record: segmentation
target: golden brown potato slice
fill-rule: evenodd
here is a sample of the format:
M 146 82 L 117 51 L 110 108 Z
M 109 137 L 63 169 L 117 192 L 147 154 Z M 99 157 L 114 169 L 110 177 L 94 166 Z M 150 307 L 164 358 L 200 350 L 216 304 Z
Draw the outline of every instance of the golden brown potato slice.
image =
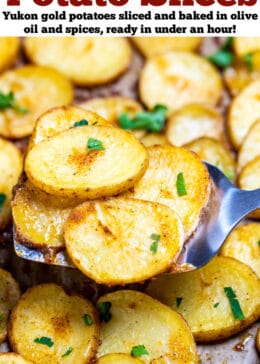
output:
M 179 312 L 183 316 L 190 326 L 196 341 L 206 342 L 223 339 L 227 338 L 249 326 L 260 317 L 260 281 L 250 267 L 234 259 L 227 257 L 215 257 L 213 260 L 202 268 L 191 272 L 161 276 L 157 279 L 149 284 L 146 292 Z
M 10 220 L 11 218 L 11 208 L 10 204 L 13 185 L 14 186 L 17 182 L 20 174 L 22 170 L 22 157 L 20 152 L 16 146 L 10 142 L 0 138 L 0 231 L 4 229 Z
M 15 353 L 0 353 L 0 364 L 32 364 L 32 362 L 24 359 L 23 357 Z
M 0 72 L 1 72 L 6 69 L 13 65 L 16 61 L 19 49 L 20 42 L 18 37 L 0 37 Z
M 254 51 L 260 50 L 260 37 L 235 37 L 234 40 L 234 45 L 233 43 L 234 50 L 237 56 L 240 57 L 240 58 L 249 53 L 256 52 Z
M 252 268 L 260 279 L 260 224 L 251 223 L 246 225 L 240 226 L 233 230 L 226 240 L 220 252 L 221 256 L 227 256 L 232 257 L 246 264 Z
M 39 117 L 36 122 L 33 133 L 30 139 L 30 143 L 29 148 L 30 149 L 35 145 L 42 141 L 50 138 L 62 132 L 71 128 L 81 126 L 88 125 L 111 126 L 109 122 L 102 117 L 93 112 L 82 109 L 78 107 L 72 106 L 64 106 L 51 109 L 46 112 Z
M 11 310 L 17 302 L 20 296 L 20 289 L 17 282 L 13 278 L 10 273 L 0 268 L 0 343 L 4 342 L 7 337 L 7 328 L 9 316 Z
M 155 145 L 162 145 L 169 144 L 169 143 L 165 135 L 164 134 L 156 133 L 147 133 L 146 135 L 141 138 L 141 142 L 147 147 Z
M 98 357 L 111 353 L 144 354 L 137 356 L 141 361 L 148 364 L 179 363 L 193 364 L 198 363 L 195 343 L 189 328 L 185 321 L 175 312 L 159 302 L 141 292 L 126 290 L 114 292 L 103 296 L 98 300 L 98 307 L 103 314 L 104 320 L 109 322 L 101 322 L 101 345 L 98 350 Z M 110 311 L 104 312 L 104 310 L 110 307 Z
M 74 207 L 82 201 L 77 201 L 77 199 L 70 200 L 66 198 L 58 197 L 49 195 L 35 187 L 27 180 L 27 181 L 21 183 L 16 187 L 12 205 L 12 213 L 13 219 L 16 229 L 16 239 L 21 243 L 29 247 L 37 248 L 43 250 L 50 248 L 57 250 L 61 249 L 65 246 L 63 232 L 63 227 L 72 207 Z
M 113 80 L 126 70 L 130 63 L 132 53 L 131 48 L 126 38 L 114 37 L 35 37 L 25 37 L 25 51 L 30 60 L 38 65 L 51 67 L 61 72 L 77 84 L 84 86 L 92 86 L 106 83 Z
M 198 37 L 132 37 L 131 39 L 132 41 L 145 57 L 149 58 L 156 55 L 163 53 L 167 51 L 193 51 L 197 49 L 201 42 L 202 38 Z
M 108 354 L 101 357 L 97 360 L 97 364 L 141 364 L 144 362 L 137 358 L 130 355 L 124 354 L 120 354 L 120 353 L 118 354 Z
M 64 228 L 67 252 L 74 263 L 82 272 L 98 283 L 110 285 L 124 284 L 142 281 L 166 271 L 170 269 L 183 245 L 183 229 L 178 216 L 167 206 L 146 201 L 123 198 L 112 198 L 104 201 L 85 202 L 72 210 Z
M 259 353 L 260 353 L 260 328 L 258 328 L 256 339 L 256 347 Z
M 149 158 L 149 165 L 145 174 L 126 195 L 128 197 L 157 202 L 164 204 L 175 210 L 180 217 L 184 227 L 185 239 L 195 230 L 198 225 L 205 208 L 208 203 L 210 192 L 210 180 L 207 169 L 196 155 L 183 148 L 165 145 L 163 146 L 153 146 L 148 148 Z
M 219 112 L 214 109 L 201 104 L 191 104 L 183 107 L 178 110 L 173 114 L 169 117 L 166 128 L 166 134 L 167 138 L 171 144 L 177 146 L 181 146 L 203 136 L 207 137 L 211 137 L 215 139 L 223 141 L 224 139 L 224 124 L 223 119 Z
M 26 359 L 38 364 L 46 364 L 53 363 L 58 364 L 63 362 L 84 364 L 89 363 L 95 356 L 99 342 L 99 328 L 96 310 L 90 302 L 79 296 L 66 294 L 62 287 L 52 284 L 42 284 L 29 289 L 20 299 L 18 303 L 12 312 L 9 330 L 9 339 L 12 349 Z
M 157 104 L 163 104 L 168 107 L 170 112 L 175 111 L 186 104 L 195 103 L 204 103 L 212 105 L 216 105 L 221 96 L 222 90 L 222 82 L 218 71 L 205 59 L 197 55 L 187 52 L 169 52 L 158 56 L 153 57 L 147 61 L 141 73 L 139 87 L 140 98 L 147 107 L 151 110 Z
M 203 137 L 198 139 L 197 139 L 192 142 L 185 145 L 184 147 L 191 151 L 195 152 L 202 160 L 214 165 L 220 169 L 226 176 L 226 177 L 232 181 L 234 181 L 235 177 L 235 161 L 231 151 L 218 141 L 211 138 Z
M 254 159 L 258 156 L 260 156 L 260 119 L 253 123 L 244 139 L 238 154 L 237 170 L 239 174 L 243 168 L 248 163 Z
M 28 177 L 35 186 L 48 193 L 61 196 L 86 198 L 87 199 L 93 199 L 111 195 L 118 194 L 132 187 L 135 182 L 139 180 L 146 170 L 148 161 L 147 153 L 143 145 L 131 134 L 121 129 L 101 126 L 84 126 L 68 130 L 36 145 L 28 153 L 25 160 L 25 170 Z
M 33 66 L 25 66 L 3 73 L 0 77 L 0 92 L 3 93 L 13 106 L 8 107 L 0 112 L 0 135 L 9 138 L 20 138 L 31 134 L 36 120 L 43 112 L 52 107 L 70 104 L 73 98 L 73 92 L 72 87 L 68 80 L 62 75 L 56 71 L 48 68 Z
M 248 163 L 242 170 L 239 176 L 238 183 L 239 187 L 242 189 L 248 190 L 252 190 L 260 188 L 260 155 L 253 160 Z M 257 218 L 255 219 L 260 219 L 260 209 L 257 210 L 250 214 L 250 217 Z
M 241 145 L 244 138 L 248 132 L 251 126 L 256 120 L 260 118 L 260 79 L 251 83 L 240 92 L 233 100 L 230 107 L 228 118 L 228 129 L 232 144 L 237 150 Z

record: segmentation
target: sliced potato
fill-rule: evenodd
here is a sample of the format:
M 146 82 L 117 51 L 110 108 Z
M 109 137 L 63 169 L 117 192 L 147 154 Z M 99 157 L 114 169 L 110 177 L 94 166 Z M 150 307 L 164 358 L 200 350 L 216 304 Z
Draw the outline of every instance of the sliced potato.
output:
M 9 138 L 19 138 L 27 136 L 31 134 L 37 117 L 51 107 L 71 104 L 73 97 L 73 92 L 72 87 L 68 80 L 62 75 L 56 71 L 48 68 L 32 66 L 25 66 L 3 73 L 0 77 L 0 91 L 5 94 L 13 92 L 16 104 L 25 111 L 19 112 L 12 107 L 0 112 L 0 135 Z
M 77 84 L 84 86 L 92 86 L 106 83 L 113 80 L 126 70 L 130 63 L 131 59 L 131 48 L 126 38 L 112 37 L 29 37 L 25 37 L 25 51 L 30 60 L 38 65 L 51 67 L 61 72 Z
M 19 38 L 17 37 L 0 37 L 0 72 L 1 72 L 6 69 L 13 65 L 16 61 L 19 49 L 20 43 Z
M 111 353 L 123 353 L 130 354 L 133 348 L 142 344 L 148 353 L 139 357 L 142 362 L 151 364 L 176 363 L 184 363 L 188 364 L 193 363 L 198 363 L 198 359 L 194 340 L 186 323 L 178 314 L 164 305 L 141 292 L 124 290 L 115 292 L 102 296 L 98 302 L 99 306 L 102 302 L 107 302 L 111 303 L 110 313 L 111 315 L 111 321 L 101 323 L 101 345 L 98 350 L 98 357 Z
M 203 137 L 198 139 L 197 139 L 192 142 L 185 145 L 184 147 L 196 153 L 202 160 L 207 162 L 218 167 L 232 182 L 235 178 L 235 161 L 233 156 L 229 149 L 228 149 L 222 144 L 218 141 L 211 138 Z
M 59 107 L 48 110 L 37 119 L 32 136 L 30 139 L 29 149 L 40 142 L 50 138 L 58 134 L 75 126 L 74 124 L 81 121 L 87 121 L 88 125 L 111 126 L 111 124 L 100 116 L 93 112 L 89 111 L 73 106 L 62 106 L 64 107 Z
M 175 111 L 186 104 L 195 103 L 204 103 L 212 105 L 216 105 L 221 96 L 222 90 L 222 82 L 218 71 L 205 59 L 197 55 L 187 52 L 169 52 L 149 59 L 146 63 L 141 73 L 139 85 L 140 98 L 149 109 L 153 109 L 154 105 L 159 103 L 167 106 L 170 112 Z
M 256 347 L 259 353 L 260 353 L 260 327 L 259 327 L 257 332 L 256 339 Z
M 1 354 L 0 352 L 0 364 L 32 364 L 32 362 L 24 359 L 23 357 L 15 353 L 5 353 Z
M 167 139 L 165 135 L 164 134 L 156 133 L 147 133 L 146 135 L 141 138 L 141 142 L 147 147 L 155 145 L 162 145 L 169 144 Z
M 4 230 L 11 218 L 11 208 L 10 204 L 13 185 L 14 186 L 17 182 L 20 174 L 22 170 L 22 157 L 20 152 L 16 146 L 10 142 L 0 138 L 0 201 L 0 231 Z
M 96 311 L 92 304 L 85 299 L 79 296 L 66 294 L 62 287 L 52 284 L 42 284 L 29 289 L 21 298 L 11 314 L 11 321 L 9 331 L 9 339 L 12 349 L 21 355 L 26 359 L 38 364 L 61 363 L 61 362 L 72 363 L 90 363 L 95 356 L 99 342 L 99 327 Z
M 260 155 L 253 160 L 248 163 L 242 170 L 239 176 L 238 183 L 238 184 L 241 189 L 248 190 L 252 190 L 260 188 Z M 257 210 L 250 214 L 251 217 L 258 219 L 260 219 L 260 209 Z
M 65 241 L 68 254 L 76 266 L 85 274 L 98 283 L 110 285 L 123 284 L 143 281 L 160 273 L 169 270 L 183 245 L 183 229 L 179 218 L 171 209 L 164 205 L 138 200 L 123 198 L 113 198 L 104 201 L 86 202 L 72 210 L 65 225 Z
M 227 68 L 223 73 L 223 78 L 232 96 L 235 96 L 240 92 L 249 84 L 253 81 L 259 78 L 260 78 L 260 71 L 259 66 L 255 63 L 259 62 L 258 58 L 260 55 L 260 51 L 259 53 L 258 51 L 259 55 L 254 55 L 253 58 L 252 62 L 254 62 L 252 66 L 252 70 L 249 69 L 245 64 L 241 63 L 236 64 L 231 67 Z
M 255 51 L 260 50 L 260 37 L 235 37 L 233 46 L 236 54 L 240 58 L 249 53 L 251 53 Z
M 28 177 L 35 186 L 48 193 L 61 196 L 86 198 L 91 199 L 117 194 L 131 188 L 135 182 L 139 180 L 146 170 L 148 161 L 147 153 L 143 145 L 131 134 L 121 129 L 101 126 L 83 126 L 79 128 L 74 128 L 64 132 L 38 144 L 31 149 L 28 153 L 25 160 L 25 170 Z M 89 150 L 88 145 L 98 143 L 97 149 Z
M 27 181 L 21 183 L 16 187 L 12 205 L 12 215 L 16 230 L 16 240 L 27 246 L 43 250 L 50 248 L 57 250 L 61 249 L 65 246 L 63 234 L 63 230 L 64 224 L 70 212 L 71 208 L 76 206 L 80 201 L 75 200 L 71 201 L 66 198 L 58 197 L 49 195 L 35 187 L 27 180 Z
M 211 262 L 198 270 L 185 273 L 161 276 L 156 280 L 150 283 L 146 291 L 150 295 L 158 299 L 180 313 L 187 321 L 197 341 L 206 342 L 228 338 L 230 336 L 241 331 L 250 325 L 260 317 L 260 281 L 250 267 L 234 259 L 227 257 L 215 257 Z M 235 317 L 231 310 L 231 305 L 224 290 L 225 287 L 230 287 L 236 296 L 245 319 L 239 319 Z
M 132 37 L 131 39 L 133 43 L 134 43 L 144 56 L 149 58 L 156 55 L 163 53 L 167 51 L 193 51 L 197 49 L 203 39 L 199 37 Z
M 238 154 L 238 158 L 237 167 L 238 173 L 240 173 L 243 167 L 258 156 L 260 156 L 260 119 L 253 123 L 244 139 Z
M 97 364 L 141 364 L 144 362 L 137 358 L 133 357 L 130 355 L 124 354 L 120 354 L 108 354 L 101 357 L 97 360 Z
M 260 79 L 251 83 L 240 92 L 233 100 L 230 107 L 228 118 L 228 129 L 232 144 L 237 150 L 241 145 L 244 138 L 249 130 L 251 126 L 256 120 L 260 118 Z
M 20 290 L 18 284 L 11 275 L 10 273 L 0 268 L 0 343 L 4 342 L 7 337 L 7 328 L 9 316 L 11 310 L 17 302 L 20 296 Z
M 212 108 L 201 104 L 190 104 L 181 108 L 169 117 L 167 124 L 166 131 L 166 136 L 170 143 L 176 146 L 181 146 L 203 136 L 207 137 L 211 137 L 223 141 L 224 139 L 224 124 L 223 119 L 219 112 Z
M 226 240 L 220 252 L 221 256 L 227 256 L 232 257 L 246 264 L 252 268 L 260 279 L 260 224 L 251 223 L 246 225 L 240 226 L 233 230 Z
M 128 197 L 157 202 L 164 204 L 175 210 L 180 217 L 184 227 L 185 239 L 195 230 L 199 223 L 200 219 L 209 200 L 210 190 L 210 178 L 207 169 L 196 155 L 183 148 L 165 145 L 163 146 L 153 146 L 148 148 L 149 158 L 149 165 L 145 174 L 126 195 Z M 182 196 L 178 196 L 177 185 L 177 180 L 181 173 L 183 174 L 184 182 L 187 194 Z

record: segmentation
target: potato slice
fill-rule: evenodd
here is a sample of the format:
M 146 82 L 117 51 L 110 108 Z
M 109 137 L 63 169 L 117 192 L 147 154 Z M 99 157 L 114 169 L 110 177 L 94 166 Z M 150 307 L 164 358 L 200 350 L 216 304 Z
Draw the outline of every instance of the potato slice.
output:
M 211 105 L 216 105 L 221 96 L 222 90 L 222 82 L 219 74 L 215 68 L 205 59 L 197 55 L 187 52 L 169 52 L 149 59 L 146 63 L 141 73 L 139 85 L 139 89 L 140 97 L 143 102 L 149 109 L 153 108 L 155 104 L 163 104 L 167 106 L 170 112 L 175 111 L 186 104 L 195 103 L 207 103 Z
M 73 92 L 72 87 L 68 80 L 61 74 L 54 70 L 42 67 L 30 66 L 25 66 L 3 73 L 0 77 L 0 91 L 6 95 L 13 91 L 15 102 L 18 106 L 23 108 L 23 112 L 19 112 L 12 107 L 0 112 L 0 135 L 9 138 L 21 138 L 31 134 L 37 117 L 51 107 L 71 104 L 73 97 Z
M 252 124 L 258 119 L 260 118 L 260 79 L 251 83 L 240 92 L 233 100 L 230 107 L 228 118 L 228 129 L 231 141 L 235 149 L 238 149 L 241 145 Z
M 46 112 L 39 117 L 36 122 L 32 136 L 30 139 L 29 149 L 40 142 L 50 138 L 58 134 L 75 126 L 74 124 L 81 121 L 86 121 L 88 125 L 111 126 L 109 122 L 102 117 L 93 112 L 89 111 L 73 106 L 64 106 L 51 109 Z
M 260 328 L 258 328 L 256 339 L 256 347 L 259 353 L 260 353 Z
M 260 155 L 253 160 L 248 163 L 242 170 L 239 176 L 238 183 L 239 187 L 242 189 L 248 190 L 252 190 L 260 188 Z M 255 219 L 260 219 L 260 209 L 257 210 L 250 214 L 250 217 L 257 218 Z
M 234 45 L 233 43 L 234 50 L 237 56 L 240 57 L 240 58 L 249 53 L 251 53 L 255 51 L 260 50 L 260 37 L 235 37 L 234 40 Z
M 95 356 L 99 342 L 99 328 L 97 315 L 95 309 L 90 302 L 79 296 L 66 294 L 62 287 L 52 284 L 42 284 L 29 289 L 21 298 L 12 312 L 9 333 L 9 339 L 12 349 L 26 359 L 38 364 L 61 363 L 61 362 L 85 364 L 90 362 Z
M 218 141 L 211 138 L 203 137 L 198 139 L 197 139 L 192 142 L 185 145 L 184 147 L 191 151 L 195 152 L 202 160 L 214 165 L 220 169 L 226 176 L 226 177 L 232 181 L 234 181 L 235 177 L 235 161 L 233 156 L 229 149 L 228 149 Z
M 97 364 L 141 364 L 144 362 L 140 360 L 139 359 L 126 354 L 122 354 L 118 353 L 120 354 L 108 354 L 101 357 L 97 360 Z
M 251 223 L 246 225 L 240 226 L 233 230 L 226 240 L 220 252 L 221 256 L 227 256 L 232 257 L 246 264 L 252 268 L 260 279 L 260 224 Z
M 78 85 L 87 86 L 92 86 L 106 83 L 116 78 L 127 69 L 130 63 L 132 54 L 130 46 L 126 38 L 112 37 L 29 37 L 25 37 L 25 51 L 30 60 L 38 65 L 51 67 L 61 72 Z
M 141 138 L 141 142 L 147 147 L 155 145 L 162 145 L 169 144 L 169 143 L 165 135 L 164 134 L 156 133 L 147 133 L 146 135 Z
M 145 57 L 149 58 L 156 55 L 163 53 L 167 51 L 193 51 L 197 49 L 201 42 L 202 38 L 198 37 L 139 37 L 132 37 L 131 39 L 132 41 Z
M 17 56 L 19 50 L 20 42 L 18 37 L 0 37 L 0 72 L 1 72 L 6 69 L 13 65 L 16 61 Z
M 63 233 L 64 224 L 70 212 L 71 208 L 75 206 L 82 201 L 75 199 L 72 201 L 66 198 L 58 197 L 49 195 L 35 187 L 27 180 L 27 181 L 21 183 L 16 187 L 12 205 L 12 213 L 13 219 L 16 229 L 16 240 L 30 248 L 36 248 L 44 251 L 50 249 L 59 250 L 65 247 Z
M 98 350 L 98 357 L 111 353 L 123 353 L 130 354 L 134 347 L 143 345 L 148 353 L 139 357 L 142 362 L 151 364 L 176 363 L 184 363 L 189 364 L 198 362 L 195 343 L 188 326 L 181 316 L 156 300 L 140 292 L 127 290 L 114 292 L 103 296 L 98 301 L 99 308 L 101 303 L 108 302 L 111 304 L 110 312 L 111 316 L 111 321 L 101 323 L 101 345 Z
M 259 59 L 260 53 L 260 52 L 256 52 L 259 54 L 257 55 L 253 55 L 252 62 L 253 62 L 252 67 L 253 69 L 251 70 L 244 64 L 239 63 L 234 65 L 233 66 L 226 69 L 223 73 L 223 77 L 224 81 L 230 92 L 232 96 L 235 96 L 240 92 L 249 84 L 253 81 L 259 78 L 260 78 L 260 71 L 259 66 L 253 63 L 259 62 L 258 57 Z
M 244 139 L 238 154 L 237 170 L 239 174 L 243 168 L 248 163 L 254 159 L 258 156 L 260 156 L 260 119 L 253 123 Z
M 69 255 L 75 265 L 85 274 L 96 282 L 109 285 L 124 284 L 143 281 L 160 273 L 169 270 L 183 245 L 183 229 L 179 218 L 171 209 L 164 205 L 138 200 L 123 198 L 113 198 L 103 201 L 85 202 L 72 210 L 64 227 L 66 248 Z
M 149 165 L 145 174 L 126 195 L 128 197 L 157 202 L 164 204 L 175 210 L 180 217 L 184 227 L 185 237 L 187 239 L 197 227 L 200 219 L 209 200 L 210 190 L 210 178 L 207 169 L 196 155 L 182 148 L 178 147 L 163 145 L 165 146 L 155 146 L 147 148 L 149 155 Z M 187 194 L 180 196 L 177 190 L 177 181 L 181 176 L 182 173 Z
M 0 201 L 0 231 L 4 230 L 11 218 L 11 208 L 10 204 L 13 185 L 14 186 L 17 182 L 20 174 L 22 170 L 22 157 L 20 152 L 16 146 L 10 142 L 0 138 Z
M 144 147 L 134 136 L 127 132 L 118 128 L 95 126 L 90 127 L 86 126 L 78 128 L 74 128 L 57 135 L 50 139 L 42 142 L 33 147 L 28 153 L 25 160 L 25 170 L 28 177 L 35 186 L 48 193 L 61 196 L 86 198 L 91 199 L 117 194 L 131 188 L 135 182 L 139 180 L 146 170 L 148 161 L 147 153 Z M 93 146 L 93 150 L 89 150 L 88 146 Z
M 211 137 L 223 141 L 224 139 L 224 122 L 222 117 L 219 112 L 214 109 L 201 104 L 190 104 L 181 108 L 169 117 L 166 128 L 166 136 L 170 143 L 176 146 L 181 146 L 194 140 L 200 137 Z
M 32 362 L 24 359 L 23 357 L 15 353 L 7 353 L 1 354 L 0 352 L 0 364 L 32 364 Z
M 190 326 L 196 341 L 206 342 L 228 338 L 232 335 L 241 331 L 250 325 L 259 318 L 260 312 L 260 281 L 250 267 L 234 259 L 227 257 L 215 257 L 211 262 L 198 270 L 185 273 L 161 276 L 156 280 L 150 283 L 146 291 L 150 295 L 158 299 L 183 315 L 183 316 Z M 231 309 L 231 304 L 224 289 L 225 287 L 229 287 L 234 291 L 245 319 L 237 318 L 238 310 L 233 315 Z
M 17 282 L 13 278 L 10 273 L 0 268 L 0 343 L 4 342 L 7 337 L 7 328 L 9 316 L 11 310 L 17 302 L 20 296 L 20 289 Z

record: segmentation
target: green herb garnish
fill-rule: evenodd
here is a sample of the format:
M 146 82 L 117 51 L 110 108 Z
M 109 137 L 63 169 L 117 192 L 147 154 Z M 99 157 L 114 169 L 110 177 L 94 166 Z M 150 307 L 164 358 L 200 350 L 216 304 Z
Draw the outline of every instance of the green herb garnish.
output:
M 38 344 L 47 345 L 45 346 L 51 347 L 55 344 L 54 343 L 51 338 L 47 337 L 46 337 L 42 336 L 44 337 L 34 339 L 34 342 Z
M 251 53 L 247 53 L 249 54 L 245 54 L 243 57 L 243 60 L 248 69 L 251 71 L 253 70 L 253 54 Z
M 163 105 L 158 104 L 154 106 L 151 112 L 141 112 L 137 113 L 133 119 L 130 118 L 127 112 L 122 113 L 119 117 L 119 124 L 123 129 L 136 130 L 141 129 L 146 130 L 150 132 L 160 132 L 163 130 L 165 122 L 168 109 L 167 107 Z
M 178 174 L 176 182 L 176 185 L 178 196 L 182 197 L 181 196 L 187 195 L 187 193 L 185 183 L 184 177 L 182 172 Z
M 4 314 L 0 314 L 0 322 L 4 320 Z
M 86 314 L 85 313 L 82 317 L 85 324 L 85 325 L 90 326 L 93 324 L 93 321 L 90 315 Z
M 229 170 L 230 171 L 224 171 L 224 175 L 230 180 L 232 181 L 234 177 L 234 172 Z
M 224 290 L 227 297 L 229 301 L 232 313 L 234 318 L 237 319 L 241 320 L 245 320 L 245 318 L 242 310 L 240 306 L 239 302 L 236 297 L 236 295 L 231 287 L 224 287 Z
M 71 355 L 70 354 L 73 350 L 72 346 L 71 348 L 70 346 L 69 348 L 61 357 L 63 358 L 69 356 L 67 355 Z
M 160 239 L 160 235 L 153 233 L 153 235 L 152 233 L 150 237 L 153 241 L 154 240 L 150 247 L 150 251 L 154 254 L 156 254 L 156 253 L 158 249 Z
M 221 69 L 225 69 L 231 66 L 234 62 L 234 56 L 231 49 L 233 42 L 233 37 L 230 37 L 226 39 L 226 40 L 216 53 L 213 54 L 206 57 L 206 59 L 207 59 Z
M 94 126 L 98 124 L 98 121 L 96 121 L 91 125 Z
M 176 297 L 176 303 L 177 309 L 179 307 L 182 302 L 183 298 L 181 297 Z
M 131 354 L 131 356 L 136 357 L 138 357 L 144 355 L 149 355 L 149 354 L 144 345 L 140 345 L 132 347 Z
M 213 307 L 216 308 L 219 306 L 219 302 L 218 302 L 214 304 Z
M 105 149 L 101 141 L 98 140 L 93 138 L 89 138 L 88 140 L 87 147 L 88 151 L 95 150 L 103 150 Z
M 21 114 L 25 114 L 28 113 L 29 110 L 25 108 L 18 105 L 15 100 L 14 93 L 12 92 L 5 94 L 1 92 L 0 93 L 0 110 L 5 110 L 11 108 Z
M 257 243 L 260 248 L 260 238 Z
M 100 302 L 102 303 L 98 303 L 97 305 L 100 315 L 100 321 L 109 322 L 111 320 L 112 316 L 110 312 L 111 304 L 111 302 Z
M 85 119 L 83 119 L 77 122 L 75 122 L 73 126 L 75 127 L 84 126 L 88 125 L 88 121 Z
M 0 194 L 0 210 L 2 208 L 7 198 L 7 196 L 5 194 L 1 193 Z

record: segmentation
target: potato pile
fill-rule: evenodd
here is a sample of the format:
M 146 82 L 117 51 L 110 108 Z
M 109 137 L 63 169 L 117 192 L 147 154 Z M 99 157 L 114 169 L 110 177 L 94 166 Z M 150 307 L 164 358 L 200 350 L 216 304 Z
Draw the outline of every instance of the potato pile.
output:
M 4 233 L 14 226 L 16 240 L 28 248 L 41 251 L 45 255 L 52 256 L 65 251 L 70 262 L 86 276 L 109 291 L 94 302 L 54 283 L 35 285 L 21 294 L 19 285 L 9 272 L 0 268 L 0 344 L 8 340 L 11 353 L 0 353 L 0 363 L 72 363 L 123 364 L 140 363 L 161 364 L 165 363 L 196 364 L 200 362 L 196 343 L 227 339 L 260 319 L 260 212 L 256 211 L 230 234 L 217 257 L 199 270 L 173 274 L 177 259 L 185 244 L 200 225 L 211 198 L 211 180 L 203 161 L 207 161 L 222 170 L 226 177 L 243 189 L 260 188 L 260 38 L 239 38 L 216 41 L 213 51 L 205 53 L 203 38 L 158 37 L 154 38 L 73 38 L 27 38 L 21 42 L 16 38 L 0 38 L 0 172 L 0 231 Z M 129 73 L 138 50 L 143 58 L 135 100 L 112 91 L 108 98 L 93 91 L 116 84 Z M 27 56 L 27 65 L 20 65 L 17 61 L 21 48 Z M 80 92 L 94 92 L 92 99 L 76 98 L 80 88 Z M 18 147 L 21 140 L 30 137 L 24 154 Z M 255 338 L 258 351 L 260 346 L 259 331 Z

